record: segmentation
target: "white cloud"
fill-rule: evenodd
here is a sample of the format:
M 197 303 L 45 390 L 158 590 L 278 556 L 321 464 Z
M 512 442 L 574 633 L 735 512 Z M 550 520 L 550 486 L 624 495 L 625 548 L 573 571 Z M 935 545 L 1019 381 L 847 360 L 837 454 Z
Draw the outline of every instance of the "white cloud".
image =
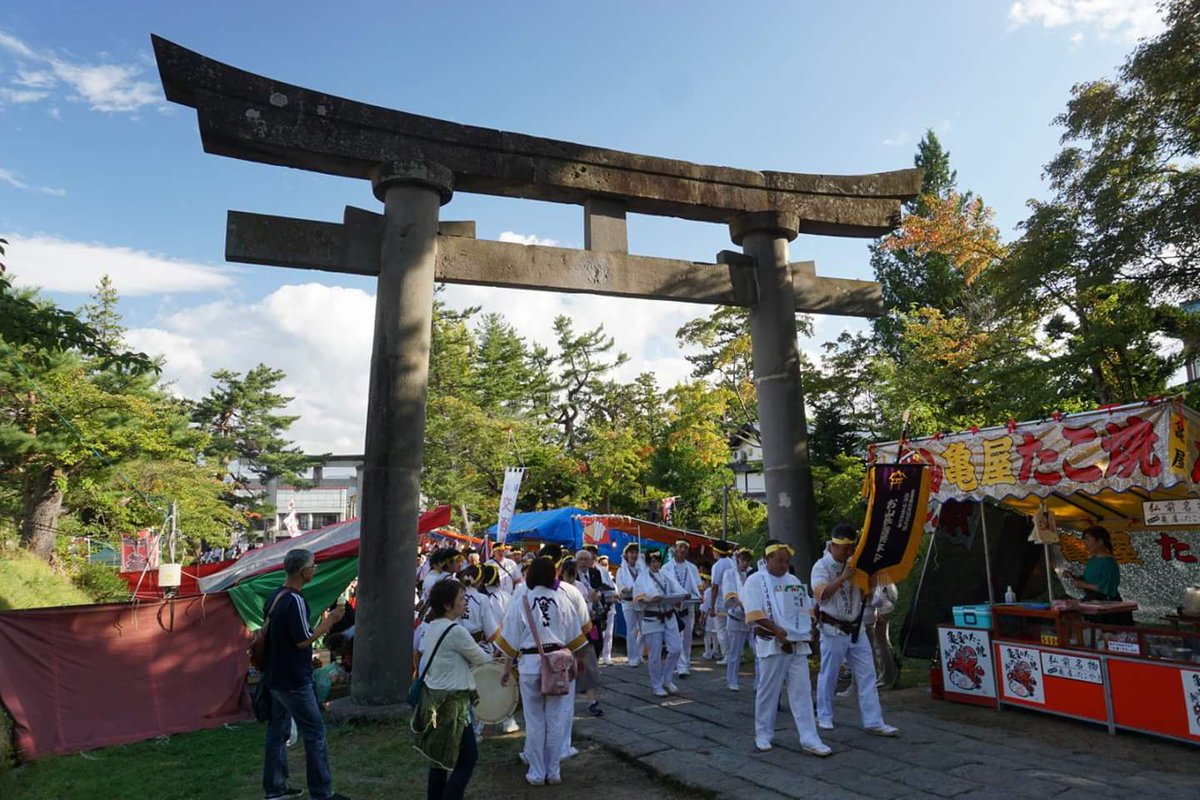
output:
M 518 233 L 511 231 L 503 231 L 499 237 L 499 241 L 527 245 L 558 246 L 558 242 L 555 240 L 539 237 L 535 235 L 527 235 Z
M 73 293 L 91 293 L 102 275 L 108 274 L 122 296 L 134 296 L 168 292 L 214 291 L 230 286 L 233 282 L 224 269 L 175 259 L 130 248 L 91 242 L 77 242 L 46 236 L 25 237 L 11 236 L 7 264 L 17 283 L 53 291 Z
M 886 147 L 898 147 L 907 144 L 910 138 L 909 133 L 900 133 L 898 135 L 884 139 L 881 144 Z
M 0 30 L 0 48 L 20 61 L 10 87 L 0 87 L 0 103 L 27 103 L 39 101 L 51 96 L 55 90 L 65 90 L 68 99 L 85 103 L 93 110 L 105 112 L 134 112 L 146 106 L 165 106 L 158 83 L 138 79 L 145 70 L 142 65 L 105 63 L 91 64 L 70 60 L 48 51 L 38 51 L 11 35 Z
M 1158 33 L 1163 29 L 1163 21 L 1157 8 L 1158 0 L 1021 0 L 1010 5 L 1008 17 L 1014 27 L 1040 23 L 1046 28 L 1056 28 L 1069 26 L 1098 28 L 1102 37 L 1119 37 L 1129 42 Z M 1083 39 L 1078 32 L 1071 40 L 1077 47 Z
M 19 89 L 14 89 L 7 87 L 0 87 L 0 103 L 19 104 L 30 103 L 39 101 L 49 96 L 48 92 L 43 91 Z
M 0 168 L 0 184 L 4 184 L 17 189 L 28 190 L 36 190 L 30 186 L 21 178 L 20 174 L 4 168 Z M 67 193 L 66 189 L 47 187 L 37 187 L 37 192 L 57 197 L 64 197 Z
M 0 167 L 0 183 L 6 184 L 17 189 L 25 189 L 29 187 L 18 178 L 16 173 Z
M 301 416 L 289 433 L 297 444 L 308 452 L 361 453 L 363 448 L 375 297 L 361 290 L 311 284 L 283 286 L 258 302 L 246 304 L 212 303 L 191 308 L 162 319 L 156 327 L 129 330 L 125 341 L 135 349 L 165 357 L 164 378 L 174 382 L 178 393 L 193 398 L 201 397 L 212 387 L 211 373 L 222 368 L 243 372 L 262 362 L 287 374 L 279 391 L 294 398 L 287 412 Z

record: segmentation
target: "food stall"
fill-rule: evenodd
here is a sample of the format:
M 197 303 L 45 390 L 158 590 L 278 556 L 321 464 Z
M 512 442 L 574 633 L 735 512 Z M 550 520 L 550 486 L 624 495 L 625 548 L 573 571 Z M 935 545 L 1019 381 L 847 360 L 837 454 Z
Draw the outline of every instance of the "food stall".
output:
M 1032 421 L 874 446 L 870 455 L 877 461 L 921 461 L 931 467 L 929 525 L 936 525 L 942 504 L 951 501 L 1000 504 L 1032 518 L 1030 539 L 1045 545 L 1045 595 L 999 603 L 988 564 L 988 604 L 953 608 L 953 623 L 938 626 L 940 665 L 945 699 L 987 706 L 1018 706 L 1107 725 L 1111 733 L 1123 728 L 1200 744 L 1200 593 L 1200 471 L 1200 415 L 1172 398 Z M 1079 573 L 1088 555 L 1077 533 L 1093 525 L 1103 525 L 1113 536 L 1114 554 L 1121 569 L 1123 602 L 1083 602 L 1073 586 L 1060 580 L 1067 571 Z M 1114 613 L 1137 609 L 1138 627 L 1105 624 Z M 980 515 L 986 541 L 987 515 Z

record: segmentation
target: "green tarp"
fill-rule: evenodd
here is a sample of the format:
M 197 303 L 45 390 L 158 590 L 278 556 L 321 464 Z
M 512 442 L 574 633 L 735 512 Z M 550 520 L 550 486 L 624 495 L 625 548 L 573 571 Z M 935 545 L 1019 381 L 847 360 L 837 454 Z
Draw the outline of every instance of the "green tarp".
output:
M 311 611 L 310 625 L 315 625 L 323 611 L 331 605 L 358 574 L 358 556 L 319 562 L 315 577 L 302 591 Z M 262 627 L 264 604 L 272 592 L 283 584 L 286 576 L 283 570 L 277 570 L 252 577 L 241 582 L 228 590 L 236 609 L 248 628 L 253 631 Z

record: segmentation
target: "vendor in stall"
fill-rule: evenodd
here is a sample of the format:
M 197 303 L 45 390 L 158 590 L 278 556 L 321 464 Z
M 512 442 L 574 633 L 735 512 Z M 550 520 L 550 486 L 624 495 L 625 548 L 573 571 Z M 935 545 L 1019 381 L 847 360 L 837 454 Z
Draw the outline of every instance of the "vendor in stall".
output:
M 1119 591 L 1120 577 L 1119 567 L 1113 553 L 1113 547 L 1110 533 L 1106 528 L 1096 525 L 1083 531 L 1082 538 L 1090 556 L 1082 576 L 1067 572 L 1066 577 L 1073 581 L 1076 587 L 1084 591 L 1084 601 L 1102 600 L 1107 601 L 1122 601 Z M 1118 613 L 1094 616 L 1085 614 L 1086 620 L 1114 625 L 1134 625 L 1132 612 L 1126 611 Z

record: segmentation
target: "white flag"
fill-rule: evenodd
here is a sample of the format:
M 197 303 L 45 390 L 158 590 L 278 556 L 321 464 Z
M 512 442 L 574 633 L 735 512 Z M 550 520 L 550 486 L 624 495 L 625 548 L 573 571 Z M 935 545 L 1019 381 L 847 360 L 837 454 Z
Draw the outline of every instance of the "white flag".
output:
M 284 520 L 284 526 L 290 537 L 298 536 L 299 528 L 294 501 L 289 501 L 289 511 Z
M 524 468 L 506 468 L 500 505 L 496 539 L 498 543 L 505 543 L 512 519 L 515 512 L 515 506 L 520 486 L 525 470 Z

